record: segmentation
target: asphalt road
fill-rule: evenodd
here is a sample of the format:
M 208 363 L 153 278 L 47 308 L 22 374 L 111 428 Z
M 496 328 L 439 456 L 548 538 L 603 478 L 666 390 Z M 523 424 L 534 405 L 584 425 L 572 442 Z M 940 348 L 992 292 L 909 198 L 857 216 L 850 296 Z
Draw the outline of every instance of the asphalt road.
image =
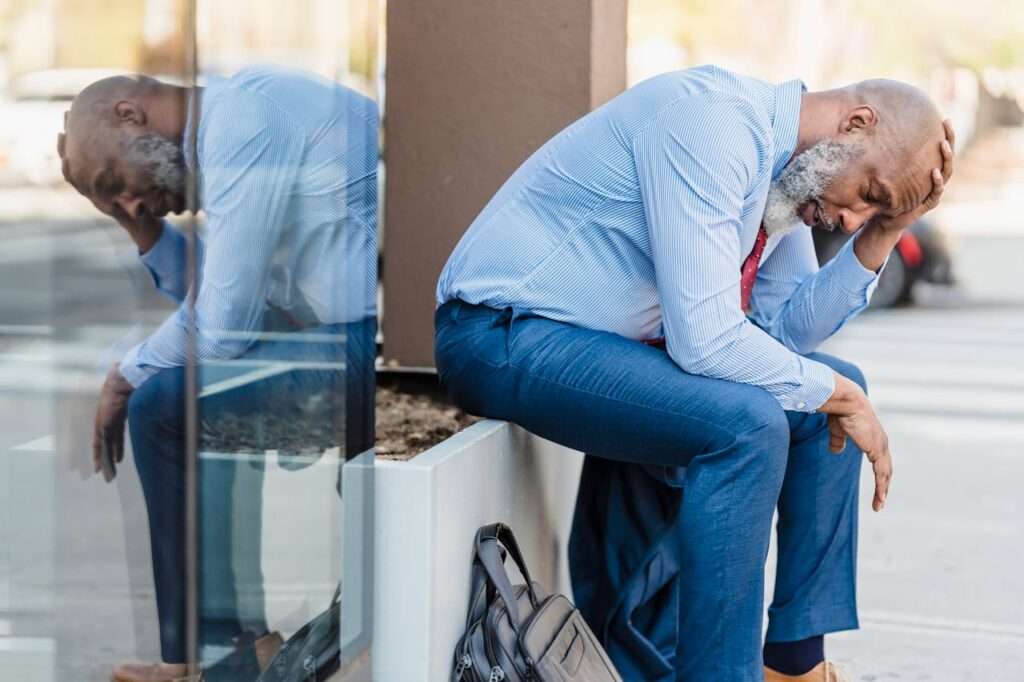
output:
M 1024 585 L 1019 556 L 1024 543 L 1024 503 L 1020 492 L 1024 474 L 1024 380 L 1024 295 L 1018 278 L 1024 270 L 1024 233 L 962 236 L 955 251 L 961 287 L 954 291 L 924 289 L 915 308 L 869 313 L 848 327 L 824 349 L 859 364 L 867 374 L 873 399 L 892 437 L 896 474 L 886 511 L 870 513 L 870 478 L 864 473 L 860 550 L 861 630 L 829 638 L 828 654 L 849 666 L 859 680 L 1024 681 Z M 0 681 L 105 680 L 111 659 L 156 656 L 155 619 L 142 500 L 130 463 L 112 486 L 78 473 L 86 458 L 94 396 L 105 367 L 138 335 L 168 311 L 136 264 L 132 247 L 113 227 L 89 217 L 63 193 L 0 223 Z M 316 605 L 292 598 L 276 606 L 283 622 L 302 623 Z M 284 568 L 276 574 L 284 585 L 288 574 Z

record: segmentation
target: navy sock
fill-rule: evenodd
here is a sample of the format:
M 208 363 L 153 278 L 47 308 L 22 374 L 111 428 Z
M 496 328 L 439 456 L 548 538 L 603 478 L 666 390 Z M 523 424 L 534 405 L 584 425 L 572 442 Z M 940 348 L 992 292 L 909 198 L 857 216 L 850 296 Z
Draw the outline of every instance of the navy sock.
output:
M 820 635 L 798 641 L 790 642 L 766 642 L 763 651 L 763 659 L 766 666 L 777 672 L 787 675 L 801 675 L 809 671 L 824 660 L 824 636 Z

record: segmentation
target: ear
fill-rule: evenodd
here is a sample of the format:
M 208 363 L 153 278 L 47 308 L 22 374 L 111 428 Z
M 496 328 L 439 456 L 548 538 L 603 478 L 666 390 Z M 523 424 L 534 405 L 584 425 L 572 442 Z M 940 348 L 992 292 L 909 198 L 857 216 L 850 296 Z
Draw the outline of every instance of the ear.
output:
M 119 123 L 129 123 L 141 126 L 145 125 L 146 121 L 146 117 L 145 113 L 136 103 L 125 100 L 121 100 L 115 104 L 114 113 Z
M 878 122 L 878 115 L 876 110 L 870 105 L 861 105 L 847 112 L 840 124 L 840 132 L 846 134 L 861 132 L 866 132 L 875 128 Z

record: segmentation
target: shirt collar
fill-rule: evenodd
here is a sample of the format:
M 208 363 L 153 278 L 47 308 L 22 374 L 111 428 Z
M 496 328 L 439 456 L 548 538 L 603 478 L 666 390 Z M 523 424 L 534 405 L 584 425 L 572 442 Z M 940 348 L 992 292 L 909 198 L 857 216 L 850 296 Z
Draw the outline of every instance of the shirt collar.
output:
M 772 122 L 775 154 L 773 163 L 772 178 L 776 178 L 792 157 L 797 144 L 802 95 L 807 90 L 806 85 L 799 79 L 782 83 L 775 88 L 775 108 Z

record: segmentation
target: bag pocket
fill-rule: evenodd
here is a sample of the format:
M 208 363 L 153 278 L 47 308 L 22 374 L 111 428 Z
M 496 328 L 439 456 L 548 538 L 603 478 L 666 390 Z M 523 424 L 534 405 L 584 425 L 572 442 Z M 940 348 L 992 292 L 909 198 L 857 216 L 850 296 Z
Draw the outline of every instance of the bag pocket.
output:
M 609 659 L 577 609 L 563 595 L 555 595 L 546 600 L 532 616 L 520 639 L 520 648 L 533 662 L 533 670 L 537 678 L 546 681 L 557 681 L 616 682 L 620 679 Z

